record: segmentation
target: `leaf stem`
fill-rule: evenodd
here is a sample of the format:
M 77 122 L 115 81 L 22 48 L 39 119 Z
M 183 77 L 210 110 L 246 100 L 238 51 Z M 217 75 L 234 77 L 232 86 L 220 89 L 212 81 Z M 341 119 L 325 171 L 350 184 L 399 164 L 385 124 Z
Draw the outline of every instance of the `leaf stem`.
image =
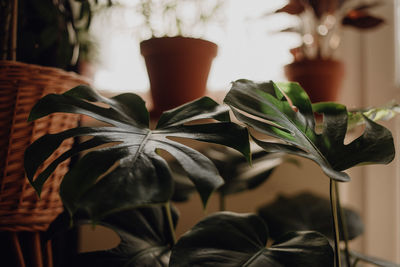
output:
M 337 182 L 332 179 L 330 179 L 330 198 L 331 210 L 333 222 L 334 237 L 335 251 L 335 266 L 337 267 L 341 267 L 341 261 L 339 243 L 339 230 L 338 217 L 336 189 L 336 183 Z
M 349 267 L 351 266 L 350 254 L 348 242 L 349 238 L 348 237 L 348 228 L 346 216 L 341 204 L 340 197 L 339 186 L 336 185 L 335 187 L 335 191 L 337 202 L 337 206 L 340 213 L 340 221 L 339 219 L 340 227 L 341 229 L 343 234 L 345 246 L 344 251 L 345 253 L 346 265 Z
M 164 209 L 165 209 L 168 222 L 170 232 L 171 242 L 170 244 L 172 248 L 176 243 L 177 241 L 176 239 L 174 223 L 172 218 L 171 209 L 171 205 L 169 201 L 163 205 Z

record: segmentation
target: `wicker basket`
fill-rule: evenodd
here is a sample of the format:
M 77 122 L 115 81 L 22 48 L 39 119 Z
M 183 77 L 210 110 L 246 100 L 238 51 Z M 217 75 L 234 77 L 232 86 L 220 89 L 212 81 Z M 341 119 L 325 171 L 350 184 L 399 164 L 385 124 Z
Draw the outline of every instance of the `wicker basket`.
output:
M 56 114 L 38 120 L 33 123 L 28 123 L 27 118 L 32 107 L 40 98 L 49 93 L 61 93 L 79 84 L 88 84 L 87 80 L 76 74 L 58 69 L 10 61 L 0 61 L 0 231 L 41 231 L 46 230 L 49 224 L 62 210 L 62 205 L 58 192 L 60 181 L 68 169 L 68 160 L 59 166 L 44 186 L 40 200 L 24 175 L 23 156 L 27 146 L 42 135 L 56 132 L 77 126 L 79 116 L 68 114 Z M 73 140 L 66 140 L 47 163 L 71 147 Z

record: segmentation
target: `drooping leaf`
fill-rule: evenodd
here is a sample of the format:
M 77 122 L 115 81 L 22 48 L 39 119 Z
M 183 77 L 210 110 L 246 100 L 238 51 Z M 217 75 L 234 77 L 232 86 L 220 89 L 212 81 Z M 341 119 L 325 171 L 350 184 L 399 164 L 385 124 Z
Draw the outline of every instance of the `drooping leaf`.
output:
M 268 180 L 268 179 L 276 167 L 286 161 L 286 157 L 285 154 L 273 153 L 268 153 L 253 143 L 251 147 L 252 155 L 252 164 L 250 165 L 243 157 L 240 153 L 230 148 L 218 146 L 209 146 L 201 152 L 213 161 L 225 183 L 217 189 L 217 192 L 225 196 L 238 193 L 256 188 Z M 173 173 L 175 184 L 175 188 L 173 200 L 178 201 L 186 201 L 195 190 L 193 183 L 183 178 L 185 174 L 177 164 L 173 164 Z
M 361 164 L 379 163 L 386 164 L 394 159 L 394 150 L 393 137 L 388 129 L 364 117 L 366 126 L 362 135 L 348 144 L 344 144 L 344 139 L 346 134 L 348 117 L 346 107 L 342 105 L 330 102 L 324 103 L 319 103 L 312 105 L 306 93 L 298 83 L 276 83 L 272 82 L 262 83 L 257 83 L 247 80 L 237 80 L 233 85 L 224 102 L 231 106 L 236 117 L 249 126 L 262 133 L 280 139 L 286 143 L 281 143 L 269 141 L 263 141 L 253 137 L 255 142 L 269 152 L 284 152 L 308 158 L 319 164 L 326 175 L 332 179 L 340 181 L 349 181 L 349 176 L 343 171 L 351 167 Z M 323 125 L 322 133 L 317 133 L 314 112 L 323 114 Z
M 144 102 L 138 95 L 128 93 L 109 98 L 105 98 L 87 86 L 78 86 L 60 95 L 55 94 L 47 95 L 38 102 L 32 110 L 30 116 L 30 121 L 58 112 L 75 113 L 87 115 L 107 124 L 107 126 L 95 127 L 80 127 L 54 134 L 45 135 L 34 142 L 25 152 L 25 167 L 28 179 L 39 193 L 49 176 L 62 161 L 82 151 L 88 151 L 66 175 L 62 182 L 60 192 L 64 203 L 72 215 L 79 208 L 84 209 L 96 220 L 116 210 L 127 209 L 143 205 L 166 202 L 170 199 L 173 191 L 173 183 L 168 163 L 156 151 L 165 150 L 175 158 L 184 169 L 196 188 L 205 204 L 210 194 L 224 182 L 213 163 L 206 157 L 197 151 L 170 138 L 171 137 L 186 138 L 229 146 L 239 151 L 249 160 L 250 154 L 247 129 L 229 121 L 228 108 L 220 105 L 207 96 L 162 114 L 156 130 L 149 129 L 149 115 Z M 77 145 L 60 156 L 40 173 L 36 174 L 40 166 L 59 146 L 65 139 L 89 135 L 90 139 Z M 214 119 L 218 121 L 199 124 L 191 123 L 203 119 Z
M 306 266 L 310 267 L 317 266 L 333 266 L 333 251 L 327 239 L 317 232 L 297 232 L 289 233 L 278 240 L 270 247 L 266 249 L 266 245 L 269 237 L 267 228 L 263 222 L 258 216 L 251 214 L 238 214 L 230 212 L 222 212 L 211 215 L 201 221 L 179 239 L 172 251 L 170 263 L 170 267 L 181 266 L 202 266 L 206 267 L 217 266 L 225 267 L 244 266 L 254 267 L 259 266 Z
M 264 219 L 270 231 L 271 238 L 275 239 L 288 232 L 311 230 L 319 232 L 326 236 L 332 240 L 334 239 L 331 217 L 331 210 L 329 200 L 308 192 L 304 192 L 290 197 L 288 197 L 281 195 L 273 202 L 263 206 L 258 209 L 259 216 Z M 343 211 L 345 216 L 349 240 L 352 240 L 363 233 L 364 227 L 361 218 L 358 213 L 348 208 L 343 207 Z M 344 240 L 343 235 L 343 231 L 341 231 L 341 240 Z
M 274 169 L 285 161 L 284 156 L 286 155 L 282 154 L 268 153 L 256 146 L 252 146 L 252 165 L 248 164 L 238 152 L 225 147 L 211 147 L 204 152 L 204 154 L 211 159 L 218 169 L 221 176 L 224 180 L 224 184 L 216 190 L 221 194 L 226 195 L 234 194 L 253 189 L 264 183 L 270 176 L 273 173 Z

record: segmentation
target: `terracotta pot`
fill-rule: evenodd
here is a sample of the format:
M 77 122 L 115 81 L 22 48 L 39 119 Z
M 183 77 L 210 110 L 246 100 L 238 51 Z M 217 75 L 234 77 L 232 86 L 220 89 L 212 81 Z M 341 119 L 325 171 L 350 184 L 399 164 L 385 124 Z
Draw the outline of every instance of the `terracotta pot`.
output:
M 164 111 L 175 107 L 198 98 L 204 96 L 208 77 L 213 58 L 217 55 L 217 45 L 211 42 L 200 39 L 182 37 L 172 37 L 154 38 L 141 42 L 140 47 L 141 53 L 144 57 L 150 82 L 150 89 L 153 102 L 153 107 L 152 114 L 156 116 L 160 114 Z
M 331 101 L 337 100 L 338 95 L 344 76 L 344 65 L 342 62 L 334 60 L 324 60 L 318 59 L 316 60 L 305 60 L 296 62 L 286 65 L 284 69 L 287 80 L 292 81 L 299 82 L 302 87 L 306 90 L 312 102 Z

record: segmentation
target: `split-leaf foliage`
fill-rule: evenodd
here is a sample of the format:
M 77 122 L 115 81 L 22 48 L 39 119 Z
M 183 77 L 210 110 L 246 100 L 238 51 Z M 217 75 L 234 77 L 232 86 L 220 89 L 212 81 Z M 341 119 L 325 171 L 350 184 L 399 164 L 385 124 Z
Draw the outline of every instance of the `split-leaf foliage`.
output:
M 174 244 L 173 230 L 177 217 L 167 212 L 174 190 L 174 180 L 168 161 L 162 157 L 160 151 L 165 151 L 174 157 L 194 185 L 205 205 L 210 195 L 217 190 L 222 194 L 235 193 L 258 186 L 269 177 L 270 170 L 266 170 L 266 175 L 229 181 L 230 173 L 223 179 L 211 160 L 199 152 L 179 142 L 182 137 L 222 145 L 238 151 L 250 162 L 249 136 L 247 128 L 230 121 L 229 108 L 205 97 L 163 113 L 154 129 L 150 128 L 149 114 L 142 99 L 137 95 L 128 93 L 106 99 L 88 86 L 78 86 L 63 94 L 52 94 L 41 99 L 33 109 L 30 116 L 31 121 L 58 112 L 74 113 L 88 115 L 106 125 L 97 127 L 79 127 L 58 133 L 46 135 L 37 140 L 25 151 L 25 167 L 28 179 L 39 194 L 44 184 L 57 166 L 70 157 L 86 152 L 71 168 L 61 183 L 60 194 L 67 210 L 66 217 L 77 219 L 82 213 L 93 222 L 103 224 L 117 232 L 122 241 L 115 249 L 78 256 L 78 261 L 93 263 L 97 258 L 116 266 L 196 266 L 334 266 L 333 251 L 326 237 L 316 232 L 308 231 L 291 232 L 275 238 L 272 246 L 266 247 L 270 235 L 267 227 L 261 218 L 256 215 L 247 214 L 243 215 L 227 212 L 216 213 L 202 220 Z M 296 83 L 256 83 L 246 80 L 237 80 L 232 86 L 224 101 L 231 109 L 238 120 L 246 124 L 249 128 L 280 140 L 280 142 L 255 138 L 258 134 L 252 132 L 252 139 L 268 153 L 288 153 L 308 158 L 319 164 L 326 175 L 335 181 L 345 182 L 351 180 L 344 170 L 360 164 L 389 163 L 394 157 L 393 139 L 389 130 L 379 125 L 360 113 L 351 117 L 363 120 L 365 127 L 363 134 L 348 144 L 344 142 L 348 126 L 348 112 L 344 106 L 336 103 L 322 103 L 312 104 L 303 89 Z M 61 155 L 44 169 L 40 167 L 65 139 L 85 136 L 89 137 Z M 323 121 L 322 131 L 318 131 L 315 113 L 322 113 Z M 352 258 L 363 260 L 353 253 Z M 236 172 L 232 177 L 241 177 Z

